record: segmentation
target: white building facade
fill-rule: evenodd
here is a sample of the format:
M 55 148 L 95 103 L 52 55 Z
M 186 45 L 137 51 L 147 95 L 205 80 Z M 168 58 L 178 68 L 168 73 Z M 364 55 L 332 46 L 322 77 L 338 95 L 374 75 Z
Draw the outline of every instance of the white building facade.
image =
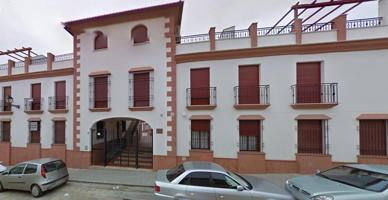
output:
M 286 172 L 306 173 L 344 163 L 388 163 L 388 113 L 386 87 L 388 81 L 385 77 L 388 71 L 388 45 L 387 0 L 379 0 L 379 18 L 347 20 L 345 15 L 341 15 L 313 32 L 298 18 L 291 27 L 258 28 L 255 22 L 247 30 L 232 30 L 217 32 L 212 27 L 208 34 L 178 37 L 183 7 L 183 2 L 169 4 L 73 21 L 65 23 L 65 28 L 74 38 L 74 56 L 65 58 L 48 54 L 43 64 L 28 63 L 18 68 L 11 62 L 4 66 L 0 80 L 0 88 L 11 86 L 11 95 L 22 108 L 1 112 L 0 119 L 8 131 L 2 131 L 3 135 L 11 135 L 0 142 L 1 155 L 0 160 L 13 164 L 28 159 L 49 156 L 61 157 L 71 167 L 84 168 L 94 165 L 116 165 L 128 167 L 161 169 L 171 167 L 188 160 L 205 160 L 218 163 L 229 169 L 245 173 Z M 56 82 L 65 81 L 65 107 L 52 108 L 50 102 L 59 103 L 51 97 L 58 97 Z M 33 100 L 28 100 L 34 93 L 31 88 L 34 83 L 41 83 L 39 98 L 43 99 L 39 109 L 27 110 Z M 30 141 L 34 131 L 39 121 L 39 141 Z M 145 152 L 149 153 L 150 165 L 146 161 Z M 10 94 L 3 92 L 3 101 Z

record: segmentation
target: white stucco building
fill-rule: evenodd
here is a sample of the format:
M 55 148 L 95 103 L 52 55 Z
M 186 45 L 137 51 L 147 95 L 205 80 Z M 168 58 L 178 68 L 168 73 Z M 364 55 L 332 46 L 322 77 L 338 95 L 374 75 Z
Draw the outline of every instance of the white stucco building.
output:
M 388 0 L 380 0 L 378 18 L 347 20 L 346 13 L 324 23 L 306 24 L 297 12 L 308 7 L 330 6 L 323 3 L 294 5 L 291 10 L 295 12 L 295 19 L 287 26 L 261 28 L 255 23 L 245 30 L 227 30 L 218 32 L 212 27 L 207 34 L 188 36 L 179 36 L 183 2 L 162 5 L 83 19 L 64 23 L 65 28 L 74 38 L 74 53 L 67 55 L 55 56 L 49 53 L 40 59 L 32 57 L 21 63 L 11 61 L 0 67 L 0 84 L 3 100 L 0 116 L 1 128 L 0 160 L 12 164 L 28 159 L 49 156 L 61 157 L 69 166 L 83 168 L 93 165 L 108 165 L 157 169 L 170 167 L 187 160 L 205 160 L 219 163 L 229 169 L 242 172 L 299 172 L 304 173 L 342 163 L 388 163 L 388 105 L 387 80 L 388 66 Z M 21 105 L 20 109 L 12 107 L 8 100 L 11 95 L 14 100 L 12 104 Z

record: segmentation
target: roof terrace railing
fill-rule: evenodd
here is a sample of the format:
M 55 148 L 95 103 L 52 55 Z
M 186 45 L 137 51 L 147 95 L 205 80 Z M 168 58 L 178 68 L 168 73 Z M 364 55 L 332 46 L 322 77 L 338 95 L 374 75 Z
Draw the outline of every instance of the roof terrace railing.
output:
M 7 70 L 8 68 L 8 64 L 1 64 L 0 66 L 0 70 Z
M 36 59 L 32 59 L 31 62 L 32 65 L 37 65 L 46 64 L 47 62 L 47 58 L 45 57 L 41 57 L 43 58 Z
M 55 56 L 54 62 L 58 62 L 72 60 L 74 57 L 73 53 L 67 53 L 69 54 L 64 54 Z
M 374 18 L 360 19 L 352 20 L 348 20 L 346 24 L 346 29 L 364 28 L 381 26 L 383 18 L 381 17 Z M 288 25 L 290 26 L 286 26 L 266 27 L 257 29 L 257 35 L 260 36 L 288 34 L 292 33 L 293 29 L 293 25 Z M 241 38 L 249 38 L 249 30 L 244 29 L 242 30 L 229 31 L 219 32 L 216 33 L 216 40 L 221 40 Z M 332 22 L 325 22 L 327 23 L 305 24 L 302 27 L 303 32 L 307 33 L 314 32 L 330 31 L 333 30 L 333 26 Z M 210 41 L 209 34 L 199 34 L 195 35 L 183 36 L 177 37 L 177 44 L 184 44 Z

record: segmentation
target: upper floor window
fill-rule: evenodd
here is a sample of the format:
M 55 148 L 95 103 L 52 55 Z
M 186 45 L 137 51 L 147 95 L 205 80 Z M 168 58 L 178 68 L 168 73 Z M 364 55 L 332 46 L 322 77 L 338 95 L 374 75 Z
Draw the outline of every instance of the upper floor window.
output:
M 89 91 L 90 109 L 95 109 L 102 108 L 109 109 L 110 107 L 110 73 L 105 71 L 101 71 L 103 72 L 98 72 L 90 74 L 89 77 Z
M 100 31 L 96 31 L 95 33 L 96 35 L 94 41 L 94 49 L 96 50 L 100 49 L 104 49 L 108 47 L 108 45 L 107 36 L 105 35 Z
M 131 32 L 131 37 L 133 41 L 134 44 L 137 44 L 147 42 L 149 41 L 147 27 L 143 25 L 138 25 L 134 27 Z

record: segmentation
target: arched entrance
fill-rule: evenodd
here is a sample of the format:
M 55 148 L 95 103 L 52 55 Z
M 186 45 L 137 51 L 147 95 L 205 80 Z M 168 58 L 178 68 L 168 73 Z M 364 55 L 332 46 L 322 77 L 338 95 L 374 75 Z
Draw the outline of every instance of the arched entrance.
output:
M 91 127 L 92 157 L 92 165 L 107 166 L 128 167 L 135 168 L 148 168 L 152 169 L 153 165 L 153 130 L 147 123 L 141 120 L 129 118 L 111 118 L 98 121 Z

